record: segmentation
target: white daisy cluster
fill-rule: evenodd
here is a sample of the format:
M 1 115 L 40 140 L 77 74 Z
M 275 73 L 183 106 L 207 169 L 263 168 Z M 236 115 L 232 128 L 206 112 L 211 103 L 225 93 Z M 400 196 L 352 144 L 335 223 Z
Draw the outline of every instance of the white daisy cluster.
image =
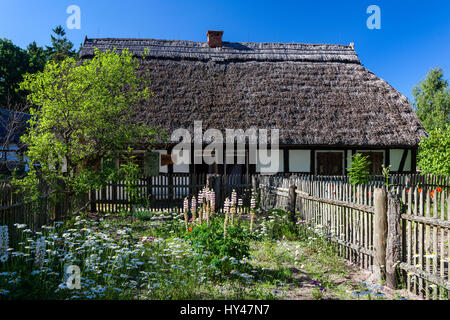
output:
M 35 258 L 34 263 L 35 267 L 40 268 L 42 268 L 44 261 L 46 253 L 46 240 L 44 236 L 42 236 L 36 241 L 35 246 Z
M 6 262 L 8 259 L 9 238 L 8 231 L 8 226 L 4 225 L 6 226 L 0 226 L 0 262 Z

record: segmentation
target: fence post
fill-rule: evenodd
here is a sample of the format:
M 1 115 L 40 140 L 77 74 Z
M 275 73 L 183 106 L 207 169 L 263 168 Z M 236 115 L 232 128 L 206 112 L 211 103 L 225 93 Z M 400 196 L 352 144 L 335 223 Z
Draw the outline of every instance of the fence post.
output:
M 376 280 L 385 280 L 386 262 L 386 247 L 387 225 L 386 195 L 386 190 L 383 188 L 375 188 L 374 193 L 374 205 L 375 209 L 374 214 L 374 252 L 374 266 L 377 269 L 373 271 L 378 279 Z
M 252 175 L 251 177 L 252 181 L 251 180 L 252 186 L 252 194 L 257 194 L 257 192 L 259 188 L 259 182 L 256 175 Z
M 221 183 L 222 181 L 222 177 L 219 175 L 215 177 L 214 189 L 215 197 L 215 208 L 219 209 L 222 203 L 222 197 L 221 193 L 222 187 Z
M 399 196 L 391 192 L 388 192 L 387 209 L 387 222 L 388 226 L 387 231 L 386 258 L 386 285 L 390 288 L 397 289 L 398 277 L 396 270 L 396 268 L 401 258 L 401 248 L 402 244 L 401 242 L 402 232 L 400 224 L 401 214 L 401 209 Z
M 255 201 L 260 205 L 261 205 L 260 200 L 260 194 L 259 177 L 255 174 L 254 173 L 251 177 L 252 190 L 252 194 L 251 197 L 255 196 L 256 197 Z
M 290 218 L 293 223 L 296 223 L 296 215 L 295 211 L 296 199 L 296 188 L 295 184 L 291 183 L 289 189 L 288 208 L 290 214 Z
M 97 211 L 96 208 L 96 192 L 95 190 L 91 190 L 90 193 L 90 210 L 91 212 L 95 212 Z
M 198 191 L 197 185 L 198 183 L 198 174 L 194 173 L 191 176 L 192 180 L 191 181 L 192 187 L 190 188 L 189 189 L 191 193 L 189 195 L 190 200 L 193 196 L 197 197 Z

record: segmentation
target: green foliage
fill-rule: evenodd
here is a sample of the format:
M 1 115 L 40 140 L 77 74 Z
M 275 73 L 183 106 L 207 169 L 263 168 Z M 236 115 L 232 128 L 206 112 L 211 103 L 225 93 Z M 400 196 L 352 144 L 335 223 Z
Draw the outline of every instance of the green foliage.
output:
M 133 211 L 132 215 L 134 219 L 145 220 L 143 221 L 152 219 L 155 215 L 154 212 L 140 208 L 138 209 Z
M 60 25 L 56 27 L 51 31 L 55 34 L 51 36 L 51 41 L 52 45 L 46 47 L 47 54 L 50 60 L 57 62 L 61 62 L 70 57 L 76 59 L 77 57 L 77 52 L 73 48 L 73 43 L 67 39 L 65 29 Z
M 421 81 L 413 90 L 414 101 L 413 105 L 418 116 L 422 124 L 427 132 L 431 132 L 433 129 L 440 128 L 444 128 L 446 124 L 450 124 L 450 92 L 447 80 L 444 79 L 444 71 L 440 68 L 435 68 L 428 73 L 425 80 Z
M 236 225 L 227 227 L 227 236 L 224 238 L 223 219 L 221 218 L 216 218 L 210 221 L 210 227 L 206 223 L 197 226 L 193 226 L 191 231 L 187 232 L 185 236 L 187 240 L 191 241 L 194 248 L 201 253 L 209 252 L 212 257 L 212 262 L 213 264 L 221 267 L 223 271 L 227 270 L 231 267 L 229 258 L 233 258 L 239 260 L 249 256 L 250 252 L 250 241 L 252 237 L 251 233 L 240 225 Z
M 24 102 L 25 98 L 19 91 L 19 84 L 23 79 L 24 74 L 30 71 L 29 64 L 29 58 L 26 51 L 15 45 L 10 40 L 4 39 L 0 39 L 0 107 L 4 107 L 8 104 L 14 106 L 17 104 Z
M 293 240 L 298 238 L 297 229 L 295 225 L 291 220 L 288 212 L 281 210 L 277 209 L 269 212 L 268 216 L 263 218 L 259 232 L 261 238 L 277 239 L 284 239 Z
M 419 145 L 418 160 L 418 165 L 421 169 L 421 173 L 426 174 L 450 175 L 450 125 L 447 125 L 443 128 L 438 128 L 431 131 L 428 137 L 422 139 Z
M 48 58 L 47 54 L 44 48 L 37 45 L 35 41 L 28 45 L 27 50 L 29 58 L 29 73 L 34 73 L 42 71 L 44 68 Z
M 63 184 L 66 194 L 81 193 L 93 188 L 98 189 L 108 181 L 121 175 L 128 179 L 132 189 L 132 182 L 136 180 L 137 165 L 130 163 L 123 164 L 118 172 L 109 169 L 101 170 L 99 164 L 101 159 L 115 157 L 140 142 L 144 142 L 148 145 L 152 142 L 156 134 L 155 130 L 143 124 L 136 124 L 131 120 L 136 111 L 135 105 L 149 99 L 148 81 L 137 73 L 139 63 L 127 49 L 120 54 L 114 51 L 100 52 L 96 50 L 94 57 L 79 64 L 72 58 L 67 58 L 59 63 L 50 60 L 43 71 L 36 74 L 27 74 L 21 88 L 29 91 L 28 100 L 40 108 L 31 108 L 30 128 L 27 133 L 22 137 L 22 141 L 29 146 L 26 155 L 31 163 L 29 175 L 14 182 L 27 191 L 36 189 L 38 176 L 54 189 L 59 185 Z
M 41 47 L 34 41 L 28 45 L 26 50 L 22 49 L 6 39 L 0 39 L 0 107 L 21 111 L 25 111 L 22 105 L 26 102 L 27 91 L 20 90 L 19 84 L 23 81 L 25 74 L 42 72 L 48 60 L 60 62 L 69 57 L 77 59 L 79 54 L 73 49 L 73 43 L 67 39 L 65 30 L 62 26 L 58 26 L 52 30 L 55 35 L 51 35 L 51 41 L 52 45 L 45 48 Z
M 389 179 L 390 175 L 391 165 L 390 165 L 386 167 L 383 163 L 382 165 L 382 174 L 385 179 L 385 185 L 388 186 L 389 186 Z
M 368 160 L 368 156 L 364 156 L 360 153 L 356 153 L 356 154 L 352 156 L 352 164 L 350 168 L 347 168 L 350 179 L 350 183 L 354 185 L 359 184 L 364 184 L 368 182 L 370 177 L 370 166 L 371 162 Z
M 127 193 L 132 204 L 147 204 L 145 199 L 144 192 L 138 184 L 139 177 L 141 176 L 141 170 L 137 163 L 133 162 L 135 156 L 131 156 L 131 149 L 129 146 L 128 150 L 128 154 L 122 154 L 122 156 L 125 161 L 122 162 L 117 173 L 117 177 L 124 179 L 125 189 L 126 193 Z M 112 167 L 108 170 L 114 170 Z

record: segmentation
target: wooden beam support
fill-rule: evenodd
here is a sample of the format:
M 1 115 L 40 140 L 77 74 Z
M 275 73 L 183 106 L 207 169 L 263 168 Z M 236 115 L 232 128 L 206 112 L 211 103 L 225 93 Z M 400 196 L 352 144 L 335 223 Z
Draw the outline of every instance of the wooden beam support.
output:
M 404 171 L 404 167 L 406 160 L 408 152 L 408 149 L 404 149 L 403 152 L 401 160 L 399 166 L 398 173 L 403 173 Z
M 390 164 L 390 151 L 387 147 L 385 150 L 384 148 L 385 154 L 384 163 L 385 167 L 388 167 Z
M 290 171 L 289 166 L 289 149 L 285 148 L 283 150 L 284 169 L 284 172 L 287 173 L 291 172 Z
M 315 173 L 315 149 L 313 149 L 315 148 L 311 149 L 310 154 L 310 172 L 313 176 Z
M 411 148 L 411 173 L 415 173 L 417 169 L 416 167 L 417 157 L 417 148 L 413 148 L 412 150 Z

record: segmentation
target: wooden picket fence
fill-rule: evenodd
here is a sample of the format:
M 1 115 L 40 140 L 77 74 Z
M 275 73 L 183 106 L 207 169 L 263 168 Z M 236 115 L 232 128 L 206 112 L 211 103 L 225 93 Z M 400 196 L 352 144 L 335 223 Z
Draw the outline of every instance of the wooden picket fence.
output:
M 412 174 L 390 174 L 388 180 L 389 185 L 399 187 L 410 187 L 435 188 L 439 187 L 446 191 L 450 189 L 450 176 L 438 175 L 424 175 L 417 173 Z M 350 183 L 350 177 L 345 175 L 330 176 L 312 175 L 305 174 L 301 175 L 294 175 L 302 180 L 316 181 L 321 182 L 331 182 L 335 184 L 344 183 Z M 368 185 L 373 185 L 381 187 L 386 184 L 386 180 L 384 176 L 380 175 L 373 175 L 375 176 L 370 176 Z M 283 174 L 277 176 L 288 178 L 293 174 Z
M 408 290 L 426 299 L 443 299 L 450 298 L 450 274 L 449 270 L 450 258 L 450 193 L 439 186 L 435 188 L 395 188 L 397 193 L 401 195 L 402 202 L 407 208 L 401 216 L 402 236 L 402 261 L 399 266 L 406 274 Z
M 142 177 L 135 181 L 132 186 L 137 188 L 140 197 L 148 200 L 147 207 L 151 210 L 155 209 L 161 211 L 165 210 L 170 211 L 182 207 L 184 198 L 191 199 L 199 193 L 205 186 L 215 190 L 216 196 L 216 208 L 220 209 L 224 202 L 225 198 L 230 196 L 233 190 L 236 190 L 238 197 L 242 198 L 249 202 L 251 191 L 251 175 L 226 175 L 204 174 L 174 173 L 165 174 L 163 173 L 158 176 Z M 118 212 L 121 210 L 130 210 L 133 204 L 130 195 L 127 191 L 130 186 L 124 181 L 120 181 L 115 183 L 109 183 L 103 190 L 94 190 L 90 192 L 91 211 L 96 212 Z
M 63 196 L 56 197 L 54 193 L 49 192 L 48 188 L 42 183 L 39 184 L 41 195 L 38 201 L 32 202 L 26 199 L 24 193 L 19 191 L 17 187 L 13 186 L 9 181 L 4 181 L 0 183 L 0 225 L 4 225 L 8 226 L 11 243 L 15 243 L 19 239 L 17 229 L 14 225 L 25 225 L 24 228 L 32 230 L 33 232 L 40 231 L 42 226 L 51 224 L 56 221 L 62 221 L 69 217 L 69 213 L 87 208 L 88 200 L 87 195 L 81 195 L 71 201 Z
M 50 223 L 54 217 L 51 215 L 56 212 L 50 208 L 48 200 L 48 195 L 44 194 L 41 199 L 39 206 L 33 206 L 31 202 L 26 200 L 22 192 L 17 192 L 17 188 L 13 186 L 8 182 L 0 182 L 0 225 L 4 225 L 8 226 L 11 243 L 15 243 L 18 239 L 18 230 L 14 226 L 14 224 L 25 225 L 27 229 L 31 229 L 33 231 L 38 231 L 42 226 Z
M 277 209 L 290 210 L 289 188 L 295 185 L 295 210 L 300 219 L 318 231 L 325 234 L 327 238 L 336 243 L 340 254 L 352 262 L 368 270 L 373 264 L 374 251 L 373 242 L 374 191 L 376 185 L 359 186 L 355 188 L 348 183 L 319 181 L 313 181 L 299 177 L 294 179 L 272 176 L 261 176 L 259 182 L 261 205 L 264 210 Z
M 450 290 L 449 262 L 450 258 L 450 194 L 448 190 L 427 181 L 431 188 L 395 186 L 383 188 L 376 184 L 353 186 L 341 180 L 316 180 L 309 177 L 294 177 L 260 176 L 258 183 L 262 208 L 267 210 L 277 208 L 290 211 L 316 231 L 335 243 L 339 254 L 360 267 L 374 271 L 377 267 L 380 273 L 384 267 L 388 284 L 396 288 L 401 281 L 409 291 L 425 299 L 448 299 Z M 387 191 L 387 197 L 377 200 L 376 191 Z

